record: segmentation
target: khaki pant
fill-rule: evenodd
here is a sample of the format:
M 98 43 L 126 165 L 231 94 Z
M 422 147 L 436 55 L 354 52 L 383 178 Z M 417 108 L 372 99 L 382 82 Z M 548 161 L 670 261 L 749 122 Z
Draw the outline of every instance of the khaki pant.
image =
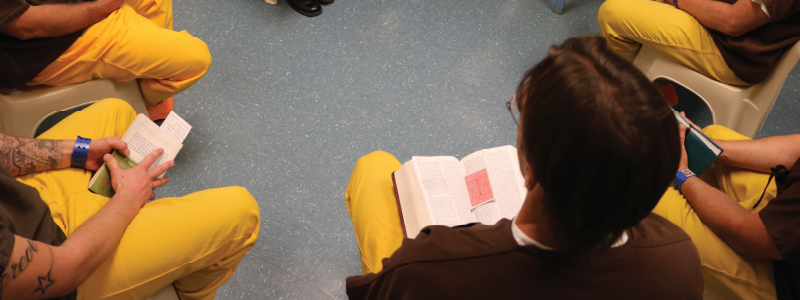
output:
M 255 200 L 244 187 L 227 187 L 200 191 L 181 197 L 160 199 L 146 204 L 126 229 L 118 246 L 111 255 L 78 289 L 78 299 L 146 299 L 172 282 L 181 299 L 213 299 L 217 288 L 229 279 L 247 251 L 255 244 L 260 227 L 259 208 Z M 82 224 L 101 209 L 109 199 L 91 192 L 87 188 L 92 172 L 71 168 L 20 176 L 19 181 L 36 188 L 49 207 L 55 223 L 69 236 Z M 93 139 L 111 136 L 121 136 L 137 115 L 126 102 L 116 99 L 106 99 L 72 115 L 41 135 L 40 139 L 75 139 L 77 135 Z
M 205 43 L 184 31 L 176 32 L 172 30 L 172 0 L 126 0 L 121 8 L 113 12 L 105 19 L 87 28 L 71 47 L 32 80 L 28 85 L 39 85 L 64 86 L 99 78 L 111 78 L 121 81 L 130 81 L 138 78 L 144 98 L 149 105 L 155 104 L 189 88 L 201 78 L 209 68 L 211 63 L 211 56 Z
M 670 5 L 648 0 L 606 0 L 602 5 L 598 13 L 598 22 L 601 34 L 607 39 L 609 47 L 616 53 L 632 63 L 641 46 L 644 45 L 680 63 L 685 66 L 709 77 L 726 84 L 738 86 L 746 86 L 750 85 L 737 77 L 725 62 L 707 29 L 689 14 Z
M 746 259 L 732 249 L 706 225 L 700 219 L 682 195 L 673 188 L 669 188 L 653 211 L 682 228 L 691 238 L 699 252 L 702 263 L 705 289 L 720 299 L 775 299 L 776 295 L 772 272 L 772 265 L 770 261 L 757 262 Z M 754 210 L 753 207 L 760 197 L 769 178 L 768 174 L 717 164 L 715 164 L 701 176 L 704 181 L 725 193 L 752 213 L 756 213 L 765 207 L 769 201 L 776 197 L 777 190 L 774 179 L 770 184 L 761 204 Z M 718 125 L 712 125 L 702 130 L 711 138 L 723 140 L 748 140 L 750 139 L 729 129 Z

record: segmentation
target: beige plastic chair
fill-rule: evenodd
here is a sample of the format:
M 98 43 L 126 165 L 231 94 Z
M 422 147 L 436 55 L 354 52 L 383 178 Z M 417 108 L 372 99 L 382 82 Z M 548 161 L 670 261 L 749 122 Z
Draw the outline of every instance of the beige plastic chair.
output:
M 711 111 L 714 124 L 723 125 L 749 137 L 753 137 L 762 127 L 778 96 L 789 73 L 800 59 L 800 41 L 781 57 L 762 83 L 749 87 L 737 87 L 724 84 L 709 78 L 661 55 L 655 50 L 642 46 L 633 64 L 644 73 L 649 80 L 666 79 L 681 85 L 700 97 L 707 104 Z
M 0 93 L 0 132 L 22 137 L 32 138 L 40 124 L 49 116 L 59 111 L 64 111 L 87 104 L 93 103 L 106 98 L 119 98 L 129 103 L 137 113 L 143 113 L 149 116 L 137 81 L 122 82 L 110 79 L 98 79 L 78 84 L 61 87 L 35 86 L 22 88 Z

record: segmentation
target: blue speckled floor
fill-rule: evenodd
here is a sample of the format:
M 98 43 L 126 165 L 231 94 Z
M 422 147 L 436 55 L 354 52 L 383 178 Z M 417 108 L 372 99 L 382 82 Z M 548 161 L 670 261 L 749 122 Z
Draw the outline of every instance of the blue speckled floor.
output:
M 461 157 L 479 149 L 515 143 L 515 128 L 503 104 L 514 92 L 520 76 L 546 54 L 548 46 L 575 35 L 599 34 L 595 16 L 601 0 L 568 0 L 562 17 L 551 13 L 555 0 L 505 1 L 420 1 L 338 0 L 333 5 L 325 6 L 323 15 L 310 19 L 295 12 L 282 0 L 275 7 L 258 0 L 174 0 L 175 30 L 185 30 L 207 42 L 215 61 L 210 71 L 197 85 L 175 97 L 176 111 L 194 126 L 171 173 L 171 184 L 157 191 L 160 197 L 178 196 L 207 188 L 232 185 L 246 186 L 261 204 L 262 227 L 259 240 L 229 282 L 220 288 L 217 299 L 344 299 L 344 277 L 361 273 L 357 247 L 342 196 L 354 163 L 360 156 L 379 149 L 394 153 L 402 163 L 414 155 L 454 155 Z M 800 74 L 794 70 L 760 136 L 800 132 L 800 120 L 794 116 L 800 109 Z

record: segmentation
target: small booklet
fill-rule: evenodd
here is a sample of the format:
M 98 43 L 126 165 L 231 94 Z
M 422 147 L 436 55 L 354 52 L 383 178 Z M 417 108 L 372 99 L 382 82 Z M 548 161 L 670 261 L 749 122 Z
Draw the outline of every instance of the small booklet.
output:
M 716 144 L 698 128 L 693 127 L 679 112 L 673 110 L 679 123 L 690 129 L 690 133 L 686 136 L 684 144 L 688 158 L 688 165 L 690 170 L 699 176 L 709 168 L 718 158 L 723 151 L 723 149 Z
M 121 139 L 126 142 L 131 155 L 127 157 L 115 150 L 112 154 L 117 160 L 121 169 L 125 170 L 135 166 L 154 150 L 160 148 L 164 149 L 164 153 L 159 157 L 149 169 L 152 169 L 165 162 L 173 160 L 182 147 L 182 143 L 191 129 L 190 125 L 174 112 L 170 113 L 160 127 L 143 114 L 139 114 L 132 123 Z M 115 193 L 111 184 L 111 174 L 104 163 L 89 181 L 89 189 L 98 194 L 111 198 Z M 158 178 L 162 178 L 165 174 L 161 174 Z
M 518 214 L 527 193 L 519 164 L 516 148 L 511 145 L 477 151 L 460 160 L 450 156 L 425 157 L 415 156 L 392 174 L 395 185 L 395 194 L 405 235 L 409 238 L 415 238 L 421 229 L 429 225 L 438 225 L 455 226 L 478 222 L 484 224 L 491 225 L 503 218 L 512 219 Z

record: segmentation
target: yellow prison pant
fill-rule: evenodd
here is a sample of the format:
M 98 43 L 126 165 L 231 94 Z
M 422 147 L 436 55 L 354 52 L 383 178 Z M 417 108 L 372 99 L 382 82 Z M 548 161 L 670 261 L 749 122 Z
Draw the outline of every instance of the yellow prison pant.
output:
M 126 0 L 121 8 L 111 13 L 107 18 L 87 28 L 71 47 L 32 80 L 28 85 L 37 85 L 64 86 L 99 78 L 111 78 L 121 81 L 130 81 L 138 78 L 144 98 L 148 104 L 153 105 L 191 87 L 207 72 L 211 63 L 211 55 L 205 43 L 184 31 L 178 32 L 172 31 L 172 0 Z
M 649 0 L 606 0 L 601 6 L 598 13 L 598 21 L 600 32 L 606 39 L 610 48 L 616 53 L 628 61 L 633 62 L 641 46 L 644 45 L 698 72 L 723 83 L 739 86 L 746 86 L 750 85 L 737 77 L 725 62 L 707 29 L 703 26 L 691 15 L 670 5 Z
M 398 209 L 393 190 L 392 173 L 401 167 L 401 163 L 392 155 L 383 151 L 375 151 L 359 159 L 355 166 L 345 193 L 345 199 L 348 211 L 352 220 L 360 254 L 363 274 L 376 273 L 383 269 L 382 258 L 388 258 L 401 244 L 404 236 L 399 217 Z
M 244 187 L 227 187 L 196 192 L 183 197 L 159 199 L 146 204 L 127 228 L 116 250 L 78 289 L 78 299 L 146 299 L 172 282 L 181 299 L 213 299 L 217 288 L 229 279 L 245 254 L 255 244 L 260 227 L 259 207 L 256 201 Z M 56 223 L 68 237 L 82 224 L 99 210 L 110 199 L 90 192 L 87 188 L 92 172 L 70 168 L 39 173 L 17 178 L 21 182 L 36 188 L 49 207 Z M 41 135 L 40 139 L 75 139 L 77 135 L 93 139 L 111 136 L 121 136 L 136 116 L 135 112 L 126 102 L 116 99 L 106 99 L 70 116 Z
M 705 288 L 719 299 L 776 299 L 776 294 L 773 279 L 771 261 L 756 262 L 746 259 L 732 249 L 708 227 L 703 223 L 682 195 L 670 187 L 655 208 L 653 212 L 669 220 L 683 229 L 692 239 L 700 254 L 703 270 Z M 756 213 L 765 207 L 770 200 L 776 197 L 777 190 L 774 179 L 770 184 L 762 201 L 756 209 L 752 209 L 760 197 L 769 178 L 769 174 L 733 167 L 717 163 L 707 170 L 701 177 L 704 181 L 725 193 L 752 213 Z M 749 138 L 723 126 L 711 125 L 702 130 L 711 138 L 723 140 L 749 140 Z

